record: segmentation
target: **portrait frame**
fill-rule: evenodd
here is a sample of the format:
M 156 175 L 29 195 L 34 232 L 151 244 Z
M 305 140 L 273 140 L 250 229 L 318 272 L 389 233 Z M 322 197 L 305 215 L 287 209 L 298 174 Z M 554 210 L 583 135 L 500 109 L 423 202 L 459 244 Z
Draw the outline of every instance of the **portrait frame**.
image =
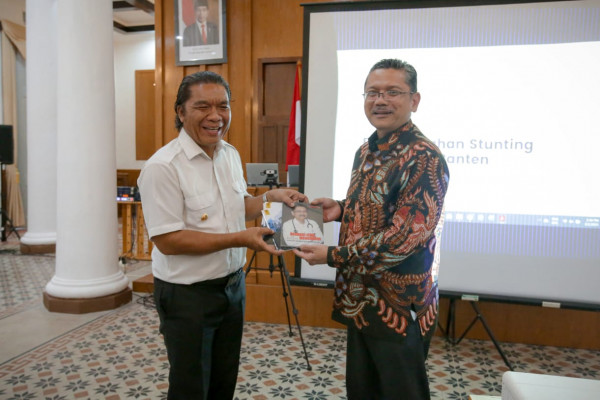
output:
M 175 51 L 176 65 L 181 66 L 211 64 L 222 64 L 227 62 L 226 45 L 226 0 L 173 0 L 175 7 L 175 22 L 174 26 L 175 34 Z

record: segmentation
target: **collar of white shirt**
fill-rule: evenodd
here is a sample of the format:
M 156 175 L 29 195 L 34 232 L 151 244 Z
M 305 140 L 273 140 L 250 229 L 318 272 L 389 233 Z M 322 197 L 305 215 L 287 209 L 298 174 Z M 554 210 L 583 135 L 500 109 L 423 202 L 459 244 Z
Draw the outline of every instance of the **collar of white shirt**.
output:
M 190 160 L 199 155 L 202 155 L 208 158 L 210 158 L 206 152 L 191 138 L 184 128 L 181 128 L 180 133 L 178 138 L 180 142 L 182 148 L 186 156 Z M 224 147 L 222 140 L 217 143 L 214 155 L 218 154 L 218 152 Z

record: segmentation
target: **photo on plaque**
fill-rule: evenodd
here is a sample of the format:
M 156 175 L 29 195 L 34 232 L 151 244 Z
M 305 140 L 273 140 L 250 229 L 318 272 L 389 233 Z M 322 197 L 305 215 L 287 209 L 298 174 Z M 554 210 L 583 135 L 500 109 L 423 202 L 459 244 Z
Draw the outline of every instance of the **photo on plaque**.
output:
M 226 13 L 225 8 L 226 2 L 222 0 L 175 0 L 175 47 L 176 65 L 222 64 L 227 62 L 226 49 Z
M 281 229 L 275 235 L 275 241 L 280 249 L 290 249 L 299 247 L 304 244 L 324 244 L 323 225 L 323 210 L 321 206 L 314 206 L 307 203 L 297 202 L 294 207 L 290 207 L 282 202 L 282 220 Z

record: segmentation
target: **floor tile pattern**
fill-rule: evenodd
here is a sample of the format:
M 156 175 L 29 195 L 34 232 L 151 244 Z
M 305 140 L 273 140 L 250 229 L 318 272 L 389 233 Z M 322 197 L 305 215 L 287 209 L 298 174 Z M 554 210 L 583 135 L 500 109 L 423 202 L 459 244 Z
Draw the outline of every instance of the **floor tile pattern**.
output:
M 168 386 L 168 363 L 163 343 L 158 331 L 158 319 L 150 297 L 135 294 L 133 302 L 82 325 L 0 365 L 0 399 L 108 399 L 165 399 Z M 345 365 L 345 334 L 344 330 L 301 326 L 302 333 L 311 367 L 308 371 L 296 326 L 248 322 L 245 327 L 236 399 L 266 400 L 271 399 L 345 399 L 344 373 Z M 464 340 L 457 346 L 450 345 L 442 337 L 434 337 L 427 363 L 433 399 L 467 399 L 469 394 L 500 395 L 501 377 L 507 368 L 492 343 L 488 341 Z M 36 302 L 39 307 L 41 289 L 52 276 L 55 259 L 51 256 L 26 256 L 0 248 L 0 318 Z M 596 379 L 600 379 L 600 351 L 502 343 L 505 353 L 517 371 Z M 3 346 L 10 346 L 10 338 L 0 338 Z
M 10 316 L 23 310 L 39 304 L 41 300 L 41 290 L 52 277 L 54 273 L 55 263 L 55 259 L 53 255 L 21 255 L 16 245 L 5 245 L 0 248 L 0 319 Z

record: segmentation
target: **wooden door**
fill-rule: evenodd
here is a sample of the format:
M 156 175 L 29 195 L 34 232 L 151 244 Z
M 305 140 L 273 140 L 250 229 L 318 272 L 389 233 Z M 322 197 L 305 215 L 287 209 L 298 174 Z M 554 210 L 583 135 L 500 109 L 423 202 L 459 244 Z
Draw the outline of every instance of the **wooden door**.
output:
M 258 139 L 256 144 L 255 159 L 251 162 L 277 162 L 279 166 L 279 182 L 284 184 L 287 180 L 287 175 L 285 170 L 289 121 L 293 97 L 296 65 L 300 58 L 294 57 L 285 58 L 260 59 L 258 64 L 257 95 L 257 127 Z

